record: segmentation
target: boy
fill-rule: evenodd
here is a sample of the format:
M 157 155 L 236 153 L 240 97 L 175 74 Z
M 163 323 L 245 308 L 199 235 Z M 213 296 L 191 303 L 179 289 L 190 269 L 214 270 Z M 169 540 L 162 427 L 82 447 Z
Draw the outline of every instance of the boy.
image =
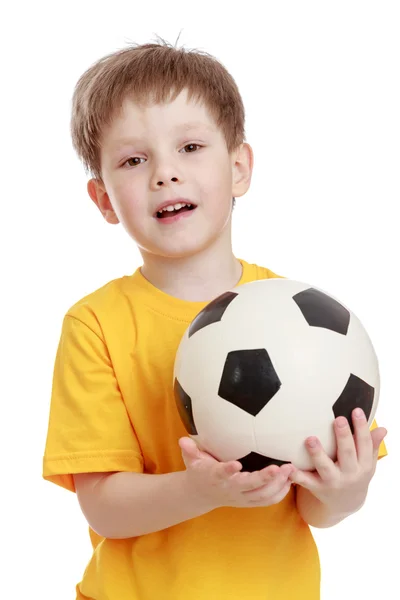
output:
M 91 67 L 78 81 L 73 98 L 72 137 L 75 149 L 92 176 L 88 184 L 89 195 L 109 224 L 121 223 L 139 247 L 144 263 L 133 275 L 117 278 L 75 304 L 66 314 L 56 359 L 43 477 L 76 493 L 89 527 L 94 553 L 75 592 L 79 600 L 315 600 L 319 598 L 320 576 L 318 554 L 309 526 L 329 527 L 361 508 L 379 456 L 385 455 L 383 427 L 370 431 L 365 417 L 354 418 L 355 438 L 345 418 L 337 418 L 338 462 L 333 464 L 314 437 L 308 440 L 316 471 L 310 474 L 295 469 L 292 465 L 272 466 L 255 473 L 242 473 L 238 462 L 221 463 L 197 447 L 184 430 L 173 398 L 172 377 L 175 354 L 185 329 L 206 304 L 226 290 L 256 279 L 278 277 L 272 271 L 237 259 L 232 253 L 231 234 L 232 198 L 243 196 L 249 188 L 253 166 L 252 148 L 244 141 L 244 111 L 237 85 L 221 64 L 205 53 L 180 51 L 164 43 L 138 46 L 109 55 Z

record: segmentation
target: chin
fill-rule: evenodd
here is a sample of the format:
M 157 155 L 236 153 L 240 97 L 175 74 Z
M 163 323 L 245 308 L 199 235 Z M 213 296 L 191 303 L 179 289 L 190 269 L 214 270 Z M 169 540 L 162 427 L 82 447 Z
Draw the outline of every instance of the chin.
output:
M 173 249 L 166 249 L 160 250 L 157 254 L 166 258 L 180 259 L 181 258 L 188 258 L 196 255 L 202 252 L 208 246 L 202 247 L 204 246 L 195 246 L 191 245 L 191 246 Z
M 176 243 L 171 243 L 171 245 L 157 248 L 154 249 L 153 253 L 166 258 L 187 258 L 203 252 L 215 243 L 215 237 L 214 239 L 200 240 L 188 240 L 183 243 L 177 243 L 177 239 L 173 241 Z

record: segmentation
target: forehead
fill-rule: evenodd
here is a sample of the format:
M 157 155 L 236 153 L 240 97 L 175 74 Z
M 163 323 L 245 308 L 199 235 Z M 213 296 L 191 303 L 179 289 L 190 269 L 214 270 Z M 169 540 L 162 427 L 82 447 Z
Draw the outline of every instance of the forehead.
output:
M 183 90 L 174 101 L 158 104 L 153 103 L 141 104 L 135 102 L 129 97 L 125 98 L 120 111 L 114 118 L 108 130 L 104 140 L 108 146 L 118 149 L 128 143 L 143 141 L 151 136 L 156 137 L 160 135 L 176 135 L 199 132 L 218 133 L 217 125 L 202 101 L 187 100 L 187 91 Z

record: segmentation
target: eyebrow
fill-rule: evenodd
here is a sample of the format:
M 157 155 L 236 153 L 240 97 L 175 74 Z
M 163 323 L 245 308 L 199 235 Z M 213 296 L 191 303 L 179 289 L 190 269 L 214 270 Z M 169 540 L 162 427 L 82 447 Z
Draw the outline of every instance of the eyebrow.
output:
M 209 131 L 210 132 L 215 132 L 215 129 L 211 126 L 201 122 L 185 122 L 187 123 L 180 124 L 173 128 L 172 132 L 187 132 L 200 129 Z M 117 139 L 114 146 L 118 149 L 126 145 L 140 143 L 144 141 L 141 138 L 129 137 Z

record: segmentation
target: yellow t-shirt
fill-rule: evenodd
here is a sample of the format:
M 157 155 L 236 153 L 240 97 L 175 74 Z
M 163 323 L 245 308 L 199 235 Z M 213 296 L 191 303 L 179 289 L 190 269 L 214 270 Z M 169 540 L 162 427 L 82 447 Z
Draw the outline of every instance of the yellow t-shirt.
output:
M 207 303 L 180 300 L 164 293 L 147 281 L 139 269 L 132 275 L 116 279 L 79 301 L 66 313 L 55 363 L 48 432 L 43 463 L 43 477 L 71 491 L 75 491 L 72 473 L 125 471 L 155 474 L 184 470 L 178 439 L 187 434 L 180 419 L 173 394 L 172 381 L 175 354 L 184 332 L 192 320 Z M 221 508 L 164 530 L 135 538 L 119 539 L 104 539 L 88 528 L 94 551 L 81 580 L 76 586 L 77 600 L 317 600 L 320 596 L 320 567 L 317 549 L 309 527 L 299 516 L 295 502 L 294 486 L 284 500 L 272 507 L 247 509 Z M 267 269 L 242 261 L 243 271 L 239 285 L 255 280 L 278 276 Z

